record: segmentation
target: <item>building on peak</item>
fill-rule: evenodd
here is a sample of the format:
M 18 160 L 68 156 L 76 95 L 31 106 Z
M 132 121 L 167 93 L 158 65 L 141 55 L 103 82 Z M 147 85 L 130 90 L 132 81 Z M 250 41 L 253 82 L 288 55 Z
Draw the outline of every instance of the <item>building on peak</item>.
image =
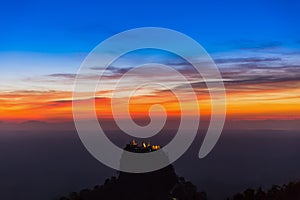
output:
M 158 145 L 151 145 L 150 142 L 146 143 L 147 142 L 142 142 L 140 146 L 135 140 L 133 140 L 128 144 L 126 145 L 125 150 L 129 151 L 130 152 L 141 153 L 145 153 L 155 151 L 160 149 L 161 147 Z
M 138 146 L 138 143 L 133 139 L 130 143 L 131 146 Z

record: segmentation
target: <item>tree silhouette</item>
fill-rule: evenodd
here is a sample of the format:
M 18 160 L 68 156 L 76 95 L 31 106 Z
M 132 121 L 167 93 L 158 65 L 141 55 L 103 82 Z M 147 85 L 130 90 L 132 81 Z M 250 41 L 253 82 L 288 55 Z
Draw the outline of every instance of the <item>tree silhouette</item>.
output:
M 289 184 L 281 186 L 275 185 L 274 185 L 268 190 L 266 192 L 259 188 L 255 190 L 253 189 L 248 189 L 246 190 L 242 193 L 235 194 L 232 198 L 229 198 L 229 200 L 300 200 L 300 181 L 295 181 L 297 182 L 290 182 Z
M 203 192 L 198 192 L 195 185 L 181 177 L 178 177 L 172 165 L 169 165 L 156 171 L 145 173 L 136 173 L 118 172 L 118 177 L 113 177 L 106 179 L 103 185 L 97 186 L 90 190 L 86 189 L 82 190 L 78 193 L 74 192 L 70 193 L 68 197 L 63 197 L 59 200 L 132 200 L 175 200 L 206 200 L 206 194 Z M 161 146 L 155 145 L 151 146 L 150 144 L 142 143 L 142 146 L 138 146 L 137 142 L 133 141 L 125 147 L 125 150 L 138 153 L 145 153 L 158 150 Z M 121 159 L 120 163 L 121 167 L 126 158 L 124 158 L 125 153 Z M 166 155 L 163 152 L 162 159 L 168 159 Z

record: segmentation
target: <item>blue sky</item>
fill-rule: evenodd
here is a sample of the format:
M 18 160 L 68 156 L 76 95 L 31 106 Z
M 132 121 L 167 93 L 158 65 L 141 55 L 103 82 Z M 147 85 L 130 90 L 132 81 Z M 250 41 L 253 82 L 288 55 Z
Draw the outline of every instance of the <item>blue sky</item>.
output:
M 138 27 L 151 26 L 165 27 L 180 31 L 192 37 L 202 44 L 210 52 L 223 51 L 234 48 L 253 46 L 252 42 L 264 45 L 279 45 L 293 46 L 300 41 L 300 35 L 299 16 L 298 12 L 300 7 L 299 1 L 273 1 L 255 0 L 253 1 L 178 1 L 125 1 L 121 2 L 111 1 L 11 1 L 1 3 L 0 14 L 1 19 L 0 48 L 2 52 L 10 51 L 27 52 L 61 53 L 88 52 L 101 41 L 112 35 L 125 30 Z
M 13 1 L 1 2 L 0 10 L 1 24 L 0 41 L 0 61 L 2 82 L 0 86 L 1 90 L 34 89 L 40 90 L 47 89 L 61 89 L 60 85 L 52 85 L 43 81 L 44 76 L 57 73 L 76 73 L 85 56 L 100 42 L 117 33 L 132 28 L 152 26 L 170 28 L 186 34 L 198 41 L 214 58 L 222 57 L 254 57 L 277 56 L 281 54 L 292 53 L 300 50 L 300 26 L 298 26 L 300 1 L 267 1 L 263 0 L 245 1 L 181 1 L 125 1 L 121 2 L 111 1 Z M 66 90 L 70 90 L 72 86 L 69 86 Z
M 267 1 L 263 0 L 241 1 L 125 1 L 122 2 L 110 1 L 20 1 L 12 0 L 0 3 L 0 80 L 0 106 L 6 116 L 5 121 L 10 117 L 21 117 L 23 112 L 36 114 L 35 119 L 43 119 L 39 111 L 33 112 L 38 104 L 41 109 L 44 102 L 56 103 L 71 99 L 71 93 L 74 87 L 74 78 L 82 62 L 91 50 L 102 41 L 116 34 L 129 29 L 143 27 L 161 27 L 173 29 L 191 37 L 201 44 L 214 59 L 224 79 L 228 93 L 231 98 L 231 112 L 249 119 L 259 117 L 260 109 L 255 113 L 248 112 L 249 104 L 256 108 L 260 105 L 265 105 L 261 118 L 292 119 L 299 118 L 300 58 L 300 32 L 299 19 L 300 1 Z M 123 62 L 119 62 L 120 68 L 125 68 L 158 55 L 136 54 Z M 113 77 L 120 77 L 124 71 L 112 68 Z M 165 53 L 157 56 L 156 61 L 169 61 Z M 193 75 L 183 64 L 180 69 L 188 75 Z M 195 87 L 203 88 L 203 83 L 196 82 Z M 64 116 L 71 113 L 64 113 L 54 112 L 55 116 L 60 114 Z M 33 102 L 32 96 L 36 96 L 36 102 Z

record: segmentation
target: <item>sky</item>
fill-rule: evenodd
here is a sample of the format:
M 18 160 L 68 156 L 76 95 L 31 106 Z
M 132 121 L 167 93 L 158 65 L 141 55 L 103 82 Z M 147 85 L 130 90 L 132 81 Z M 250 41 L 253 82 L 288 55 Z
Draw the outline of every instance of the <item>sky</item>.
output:
M 225 84 L 227 95 L 227 118 L 231 120 L 268 120 L 291 121 L 300 120 L 300 26 L 298 25 L 300 5 L 299 1 L 273 1 L 256 0 L 252 1 L 186 1 L 182 2 L 170 1 L 126 1 L 122 2 L 110 1 L 9 1 L 1 3 L 0 10 L 0 73 L 0 122 L 20 123 L 34 120 L 46 122 L 72 121 L 72 94 L 74 79 L 81 64 L 90 51 L 102 41 L 118 33 L 129 29 L 143 27 L 163 27 L 179 31 L 191 37 L 201 44 L 214 60 L 220 71 Z M 111 118 L 110 98 L 111 94 L 110 81 L 117 81 L 123 73 L 131 69 L 134 65 L 148 61 L 167 64 L 183 73 L 193 82 L 202 112 L 205 116 L 210 114 L 210 98 L 200 76 L 195 78 L 193 69 L 175 56 L 167 53 L 155 51 L 133 53 L 120 59 L 109 70 L 110 74 L 104 85 L 104 90 L 97 93 L 96 103 L 98 115 L 107 118 Z M 146 89 L 132 98 L 131 109 L 134 116 L 145 116 L 153 103 L 163 103 L 171 117 L 181 115 L 178 103 L 173 94 L 161 88 Z M 174 77 L 167 75 L 163 76 L 165 83 L 172 83 L 174 87 L 182 88 L 182 83 L 174 81 Z M 189 108 L 189 101 L 185 101 L 186 108 L 192 112 L 194 108 Z M 125 108 L 120 104 L 120 113 Z M 97 67 L 91 70 L 97 73 Z M 159 76 L 157 71 L 153 76 Z

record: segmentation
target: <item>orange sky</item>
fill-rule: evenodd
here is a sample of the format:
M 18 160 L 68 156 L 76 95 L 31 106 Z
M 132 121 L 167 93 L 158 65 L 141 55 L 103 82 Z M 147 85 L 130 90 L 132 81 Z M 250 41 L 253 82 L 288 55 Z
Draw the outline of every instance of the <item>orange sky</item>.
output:
M 256 52 L 254 56 L 242 53 L 225 55 L 215 59 L 225 85 L 227 98 L 227 119 L 236 120 L 264 120 L 268 119 L 287 120 L 300 119 L 300 69 L 298 64 L 300 60 L 298 54 L 284 53 L 263 53 Z M 53 73 L 38 75 L 30 71 L 25 74 L 15 73 L 8 77 L 3 75 L 6 81 L 2 81 L 0 87 L 0 122 L 22 122 L 36 120 L 50 122 L 72 121 L 72 94 L 76 73 Z M 189 93 L 184 82 L 180 81 L 176 75 L 171 75 L 165 72 L 150 69 L 135 74 L 121 85 L 120 91 L 128 95 L 135 83 L 143 83 L 149 76 L 153 82 L 148 88 L 143 86 L 130 100 L 130 111 L 132 117 L 148 117 L 148 110 L 152 104 L 162 104 L 169 115 L 173 117 L 179 116 L 181 112 L 176 96 L 167 89 L 154 84 L 162 82 L 170 89 L 177 88 L 183 94 L 185 101 L 180 103 L 191 115 L 195 110 L 190 102 Z M 131 60 L 122 59 L 107 70 L 106 76 L 102 77 L 104 82 L 102 89 L 96 92 L 96 108 L 99 118 L 112 118 L 110 105 L 114 83 L 118 81 L 122 75 L 132 68 L 131 62 L 139 60 L 143 61 L 140 56 L 132 57 Z M 199 75 L 195 76 L 195 69 L 185 62 L 169 57 L 164 58 L 167 63 L 188 79 L 197 95 L 201 116 L 208 117 L 210 113 L 211 102 L 206 86 Z M 118 110 L 118 114 L 121 118 L 125 110 L 123 94 L 118 96 L 116 106 Z M 85 81 L 98 78 L 99 68 L 92 67 L 88 70 L 93 74 L 86 77 L 80 77 Z
M 269 88 L 265 85 L 259 85 L 259 90 L 244 90 L 242 85 L 238 91 L 234 86 L 226 85 L 227 93 L 227 118 L 241 120 L 245 119 L 249 120 L 280 119 L 300 119 L 300 87 L 299 82 L 291 82 L 287 84 L 297 85 L 298 87 L 282 87 L 282 83 L 277 83 L 278 87 Z M 11 92 L 2 92 L 0 95 L 0 121 L 6 121 L 21 122 L 30 120 L 53 121 L 68 121 L 72 120 L 72 92 L 64 91 L 15 91 Z M 130 111 L 133 117 L 147 117 L 150 106 L 155 103 L 162 103 L 169 116 L 176 116 L 180 115 L 180 108 L 176 97 L 170 92 L 159 92 L 150 96 L 137 96 L 130 99 Z M 96 102 L 96 107 L 97 113 L 100 118 L 111 118 L 110 98 L 98 96 Z M 198 95 L 199 103 L 202 116 L 209 116 L 210 112 L 210 99 L 208 94 L 205 91 Z M 118 103 L 118 114 L 122 115 L 124 111 L 124 105 Z M 191 109 L 191 113 L 194 108 L 188 108 L 189 101 L 185 101 L 186 109 Z M 255 84 L 252 84 L 252 88 L 255 88 Z

